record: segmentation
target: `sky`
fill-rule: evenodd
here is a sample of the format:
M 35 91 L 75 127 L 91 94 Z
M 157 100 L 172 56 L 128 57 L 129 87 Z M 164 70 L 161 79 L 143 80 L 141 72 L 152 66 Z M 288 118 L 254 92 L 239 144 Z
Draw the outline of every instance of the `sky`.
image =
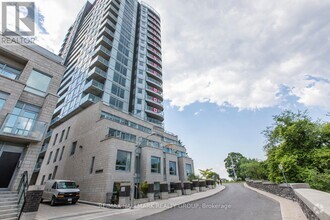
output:
M 144 0 L 159 12 L 161 16 L 164 90 L 165 106 L 165 129 L 177 134 L 186 146 L 189 154 L 194 159 L 195 170 L 212 168 L 223 177 L 227 177 L 223 161 L 229 152 L 239 152 L 248 157 L 261 159 L 265 159 L 263 148 L 265 140 L 261 132 L 272 123 L 272 116 L 286 109 L 294 111 L 307 110 L 312 118 L 329 121 L 330 103 L 330 1 L 324 0 L 238 0 L 234 1 L 226 0 Z M 39 44 L 57 54 L 67 30 L 74 21 L 85 0 L 35 0 L 36 4 L 44 18 L 38 39 Z

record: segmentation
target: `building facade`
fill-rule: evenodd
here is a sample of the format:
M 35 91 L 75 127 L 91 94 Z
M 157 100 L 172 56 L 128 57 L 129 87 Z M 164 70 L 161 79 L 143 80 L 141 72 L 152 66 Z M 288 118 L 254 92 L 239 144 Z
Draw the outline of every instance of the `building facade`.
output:
M 170 189 L 172 183 L 185 181 L 194 170 L 192 159 L 187 155 L 186 148 L 180 145 L 178 137 L 164 130 L 161 41 L 160 16 L 153 8 L 145 3 L 141 3 L 136 0 L 97 0 L 92 4 L 88 2 L 79 13 L 76 20 L 69 30 L 59 53 L 64 59 L 64 63 L 67 67 L 62 80 L 58 93 L 60 97 L 55 110 L 48 134 L 45 139 L 43 146 L 48 147 L 47 151 L 42 151 L 39 158 L 38 168 L 42 162 L 41 169 L 36 169 L 35 176 L 37 176 L 36 185 L 42 184 L 51 179 L 69 179 L 74 180 L 79 184 L 82 199 L 91 201 L 111 203 L 115 198 L 121 183 L 134 183 L 138 186 L 145 181 L 154 184 L 155 196 L 158 196 L 161 182 L 167 182 Z
M 68 179 L 75 180 L 80 187 L 82 199 L 90 201 L 110 203 L 120 183 L 125 182 L 132 182 L 134 173 L 136 175 L 135 180 L 136 186 L 145 181 L 155 184 L 156 197 L 160 182 L 166 182 L 170 185 L 175 182 L 187 180 L 188 176 L 194 171 L 192 158 L 187 155 L 186 148 L 180 145 L 177 136 L 168 132 L 150 123 L 116 109 L 101 102 L 90 106 L 74 116 L 62 123 L 53 130 L 53 134 L 50 139 L 50 143 L 37 180 L 37 185 L 43 185 L 47 180 L 54 179 Z
M 58 94 L 60 98 L 53 116 L 55 123 L 68 115 L 78 112 L 86 100 L 101 101 L 124 112 L 129 113 L 159 126 L 163 126 L 163 119 L 162 68 L 160 18 L 157 12 L 145 3 L 140 3 L 136 0 L 97 0 L 92 4 L 88 2 L 78 15 L 76 20 L 69 30 L 59 53 L 64 59 L 64 63 L 67 67 Z
M 61 64 L 62 58 L 36 45 L 31 44 L 27 45 L 16 43 L 7 37 L 0 35 L 1 39 L 0 50 L 0 150 L 0 189 L 4 189 L 16 191 L 23 172 L 27 171 L 30 180 L 41 148 L 44 135 L 47 130 L 58 99 L 57 92 L 65 67 Z

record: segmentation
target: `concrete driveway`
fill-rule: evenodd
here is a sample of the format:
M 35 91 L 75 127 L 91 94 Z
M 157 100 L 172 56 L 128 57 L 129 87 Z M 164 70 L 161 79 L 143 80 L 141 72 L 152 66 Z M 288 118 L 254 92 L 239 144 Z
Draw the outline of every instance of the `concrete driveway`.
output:
M 110 209 L 104 208 L 102 208 L 95 206 L 78 203 L 74 205 L 68 204 L 58 204 L 55 206 L 50 206 L 50 202 L 44 202 L 40 204 L 36 220 L 61 219 L 66 219 L 78 216 L 82 216 L 92 214 L 103 213 L 108 212 L 112 212 L 115 211 Z

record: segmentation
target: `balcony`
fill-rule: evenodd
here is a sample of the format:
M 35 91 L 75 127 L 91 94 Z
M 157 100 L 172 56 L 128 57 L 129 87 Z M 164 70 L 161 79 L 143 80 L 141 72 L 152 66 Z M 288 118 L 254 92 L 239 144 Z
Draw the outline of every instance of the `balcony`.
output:
M 162 77 L 162 75 L 155 70 L 152 69 L 147 67 L 147 72 L 150 77 L 151 75 L 151 78 L 155 78 L 157 80 L 161 83 L 163 82 Z
M 162 56 L 160 52 L 159 52 L 155 49 L 150 46 L 147 45 L 147 49 L 153 54 L 157 55 L 160 59 L 161 57 Z
M 0 132 L 0 136 L 3 136 L 5 140 L 11 141 L 20 142 L 22 143 L 37 142 L 41 141 L 48 126 L 49 125 L 45 122 L 40 121 L 25 117 L 12 114 L 7 114 L 7 115 L 1 128 Z
M 101 38 L 100 37 L 96 43 L 96 47 L 100 46 L 101 45 L 110 50 L 112 47 L 112 41 L 108 39 L 108 38 L 103 35 Z
M 147 33 L 148 38 L 153 40 L 161 46 L 161 40 L 157 37 L 153 35 L 148 33 L 148 35 Z
M 147 64 L 153 68 L 154 68 L 159 71 L 160 71 L 161 73 L 162 69 L 157 63 L 152 62 L 148 60 L 147 59 Z
M 159 40 L 161 40 L 161 35 L 157 32 L 149 27 L 147 29 L 148 33 L 157 37 L 158 37 Z
M 148 85 L 147 84 L 146 89 L 147 92 L 153 94 L 151 95 L 157 96 L 158 99 L 163 99 L 162 95 L 163 95 L 160 89 L 154 88 L 156 87 L 152 87 Z
M 53 130 L 51 130 L 47 132 L 44 139 L 44 142 L 49 141 L 52 135 Z
M 148 24 L 148 30 L 150 30 L 153 34 L 158 36 L 160 39 L 161 37 L 160 29 L 159 31 L 158 29 L 153 26 L 155 25 L 152 25 L 149 21 Z
M 42 159 L 40 162 L 39 160 L 36 164 L 35 169 L 34 167 L 34 172 L 39 172 L 41 168 L 42 163 Z
M 154 55 L 150 54 L 152 53 L 147 53 L 147 57 L 151 59 L 153 61 L 158 62 L 156 63 L 160 65 L 158 66 L 162 66 L 162 61 Z
M 146 78 L 146 82 L 159 89 L 162 89 L 162 83 L 152 78 L 147 76 Z
M 155 15 L 150 11 L 148 9 L 148 15 L 160 23 L 160 18 Z
M 146 100 L 150 106 L 163 110 L 163 104 L 161 100 L 149 95 L 146 95 Z
M 99 33 L 98 37 L 103 36 L 105 36 L 111 40 L 115 37 L 115 33 L 114 32 L 116 29 L 113 28 L 117 27 L 113 24 L 108 20 L 102 24 L 101 29 L 104 25 L 105 26 Z M 111 29 L 113 30 L 110 30 Z
M 146 113 L 150 116 L 148 117 L 159 119 L 157 120 L 163 121 L 164 119 L 164 115 L 163 111 L 162 111 L 158 109 L 147 105 L 145 111 L 146 109 Z
M 87 80 L 93 80 L 93 79 L 98 81 L 100 82 L 104 82 L 106 80 L 107 76 L 107 72 L 104 71 L 97 67 L 94 67 L 88 74 Z
M 115 1 L 111 1 L 111 3 L 115 8 L 116 9 L 117 9 L 119 15 L 119 13 L 120 5 Z
M 104 87 L 104 84 L 101 83 L 95 80 L 90 80 L 92 81 L 87 82 L 84 87 L 84 91 L 85 93 L 89 93 L 93 94 L 97 96 L 101 94 L 104 90 L 103 91 Z
M 105 47 L 101 45 L 100 46 L 96 48 L 94 54 L 93 53 L 93 58 L 99 55 L 106 59 L 107 60 L 109 60 L 111 55 L 111 51 L 109 50 Z
M 149 18 L 148 21 L 148 25 L 155 30 L 160 33 L 161 32 L 160 27 L 161 26 L 155 25 L 152 21 L 151 22 Z
M 147 121 L 160 126 L 164 126 L 163 125 L 162 121 L 159 120 L 154 118 L 148 117 L 147 116 Z
M 148 21 L 149 21 L 154 25 L 158 27 L 160 30 L 161 27 L 159 22 L 155 19 L 150 16 L 148 16 Z
M 44 156 L 48 148 L 48 143 L 44 144 L 43 144 L 39 154 L 39 156 Z
M 107 12 L 103 19 L 108 19 L 114 24 L 118 23 L 117 22 L 117 18 L 116 16 L 118 16 L 118 12 L 117 14 L 116 11 L 112 9 Z M 115 12 L 115 15 L 114 14 Z
M 91 68 L 97 67 L 104 71 L 107 71 L 108 67 L 108 61 L 102 57 L 101 56 L 97 56 L 92 60 L 91 64 Z
M 158 46 L 157 43 L 150 41 L 152 40 L 147 40 L 147 41 L 149 44 L 150 45 L 156 49 L 160 52 L 161 52 L 161 47 Z
M 91 105 L 100 101 L 101 101 L 101 98 L 96 96 L 92 94 L 88 94 L 86 95 L 81 99 L 80 104 L 81 107 L 86 108 Z

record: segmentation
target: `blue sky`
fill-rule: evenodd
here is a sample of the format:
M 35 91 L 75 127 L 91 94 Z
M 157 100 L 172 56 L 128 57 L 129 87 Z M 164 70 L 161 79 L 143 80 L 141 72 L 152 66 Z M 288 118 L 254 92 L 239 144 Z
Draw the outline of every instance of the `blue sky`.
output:
M 244 110 L 240 111 L 236 108 L 221 108 L 215 104 L 205 103 L 195 103 L 188 106 L 182 111 L 175 107 L 170 107 L 168 100 L 165 112 L 165 124 L 167 129 L 179 135 L 179 137 L 187 147 L 190 156 L 194 159 L 196 172 L 199 169 L 214 168 L 215 171 L 219 172 L 222 177 L 228 177 L 223 162 L 229 152 L 241 152 L 245 157 L 256 158 L 263 160 L 266 158 L 263 149 L 265 139 L 261 133 L 265 128 L 273 123 L 272 116 L 281 113 L 284 109 L 276 107 L 259 110 Z M 313 119 L 320 119 L 329 121 L 329 117 L 326 116 L 326 112 L 316 108 L 308 110 Z M 303 111 L 307 109 L 302 106 L 298 108 Z M 291 108 L 292 111 L 297 111 L 297 108 Z
M 165 107 L 165 126 L 167 130 L 177 133 L 187 147 L 189 154 L 195 161 L 195 168 L 213 168 L 226 178 L 223 160 L 230 151 L 237 151 L 248 157 L 265 158 L 262 149 L 264 141 L 261 132 L 272 123 L 272 116 L 278 114 L 286 108 L 295 111 L 308 109 L 314 119 L 320 118 L 329 121 L 329 117 L 325 116 L 330 110 L 330 1 L 318 0 L 237 0 L 233 1 L 223 0 L 188 1 L 176 0 L 144 0 L 161 14 L 163 80 Z M 48 33 L 38 36 L 38 43 L 50 50 L 57 53 L 68 29 L 86 0 L 36 0 L 36 4 L 44 17 L 43 24 Z

